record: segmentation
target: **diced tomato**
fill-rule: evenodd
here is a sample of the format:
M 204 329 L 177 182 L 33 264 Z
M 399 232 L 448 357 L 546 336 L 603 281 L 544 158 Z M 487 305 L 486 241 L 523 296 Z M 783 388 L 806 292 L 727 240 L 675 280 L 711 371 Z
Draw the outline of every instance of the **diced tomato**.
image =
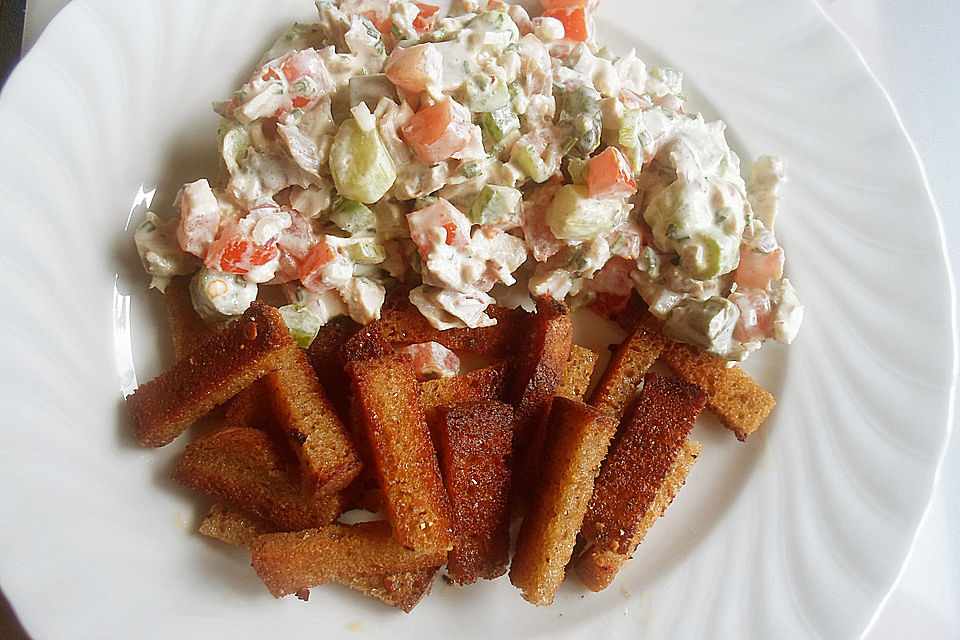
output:
M 303 286 L 313 291 L 323 291 L 331 288 L 322 282 L 324 268 L 332 263 L 337 257 L 335 252 L 324 239 L 321 239 L 310 251 L 300 265 L 299 270 L 299 276 Z
M 419 249 L 422 255 L 426 256 L 433 252 L 440 243 L 460 249 L 466 246 L 469 241 L 470 221 L 466 216 L 446 200 L 441 198 L 435 203 L 407 215 L 411 238 Z
M 266 246 L 260 245 L 242 234 L 236 225 L 232 225 L 223 231 L 210 247 L 204 264 L 209 268 L 227 273 L 240 274 L 246 274 L 254 268 L 265 265 L 278 257 L 279 251 L 276 245 Z
M 784 260 L 782 247 L 777 247 L 774 251 L 767 253 L 759 252 L 746 245 L 741 245 L 739 265 L 734 274 L 735 280 L 739 287 L 761 289 L 765 289 L 771 281 L 781 277 Z
M 394 49 L 384 68 L 384 72 L 392 83 L 402 89 L 413 92 L 419 92 L 425 90 L 428 84 L 440 78 L 442 64 L 442 57 L 434 44 L 426 43 L 403 48 Z
M 507 11 L 509 7 L 506 3 L 502 2 L 499 0 L 491 0 L 487 3 L 486 10 L 489 11 Z
M 471 120 L 469 110 L 449 97 L 444 97 L 440 102 L 422 109 L 414 114 L 402 128 L 403 137 L 425 163 L 432 165 L 449 158 L 466 147 L 471 137 Z
M 438 6 L 431 5 L 415 2 L 414 4 L 419 8 L 419 12 L 413 22 L 414 29 L 421 34 L 426 32 L 432 29 L 435 23 L 439 10 Z
M 566 8 L 547 11 L 543 14 L 546 17 L 550 17 L 558 19 L 563 24 L 565 31 L 565 38 L 576 41 L 584 42 L 590 38 L 589 28 L 586 11 L 583 6 L 575 6 Z
M 273 80 L 279 80 L 279 76 L 274 68 L 270 68 L 261 76 L 264 81 Z
M 772 337 L 773 331 L 773 323 L 770 302 L 766 292 L 760 291 L 736 297 L 736 304 L 740 312 L 740 317 L 734 331 L 734 338 L 741 342 L 751 342 Z
M 637 187 L 632 170 L 627 160 L 620 150 L 611 146 L 589 160 L 588 167 L 587 181 L 590 197 L 599 199 L 628 197 L 637 191 Z
M 334 88 L 334 84 L 319 53 L 311 48 L 293 52 L 281 63 L 281 69 L 287 81 L 291 85 L 301 78 L 307 77 L 313 80 L 319 94 Z
M 398 351 L 411 356 L 413 368 L 419 381 L 440 377 L 446 377 L 456 375 L 460 369 L 460 359 L 453 351 L 436 342 L 425 342 L 427 343 L 411 344 Z
M 292 103 L 293 107 L 301 109 L 311 102 L 309 99 L 301 96 L 296 96 L 292 98 Z

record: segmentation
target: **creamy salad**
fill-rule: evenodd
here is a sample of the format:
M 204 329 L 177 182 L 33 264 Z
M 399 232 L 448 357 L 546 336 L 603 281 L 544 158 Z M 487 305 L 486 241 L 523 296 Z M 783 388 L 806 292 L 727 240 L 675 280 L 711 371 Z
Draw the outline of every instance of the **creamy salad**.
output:
M 185 184 L 175 204 L 179 215 L 163 220 L 151 212 L 136 232 L 136 244 L 153 286 L 162 290 L 172 276 L 192 274 L 191 293 L 198 313 L 217 322 L 241 314 L 267 285 L 281 285 L 289 303 L 280 310 L 300 343 L 308 344 L 327 320 L 344 314 L 363 324 L 378 318 L 388 289 L 407 284 L 411 303 L 438 329 L 487 326 L 496 322 L 485 312 L 496 298 L 521 291 L 612 311 L 637 290 L 670 336 L 730 360 L 741 360 L 768 338 L 787 344 L 797 335 L 803 310 L 794 288 L 782 275 L 784 254 L 775 237 L 774 224 L 785 176 L 778 157 L 760 157 L 744 181 L 739 160 L 724 138 L 724 124 L 687 111 L 680 71 L 646 66 L 631 50 L 620 57 L 593 41 L 593 0 L 544 0 L 544 14 L 533 18 L 522 7 L 493 0 L 463 1 L 446 18 L 431 4 L 378 0 L 320 1 L 317 24 L 296 24 L 262 57 L 257 69 L 231 99 L 217 104 L 222 177 Z

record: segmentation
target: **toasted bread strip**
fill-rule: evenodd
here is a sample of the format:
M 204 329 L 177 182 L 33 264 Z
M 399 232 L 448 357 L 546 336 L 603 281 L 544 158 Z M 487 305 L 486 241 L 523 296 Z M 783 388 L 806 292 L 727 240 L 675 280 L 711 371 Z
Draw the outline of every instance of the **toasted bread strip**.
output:
M 320 328 L 318 334 L 306 351 L 308 359 L 327 395 L 344 421 L 349 420 L 349 380 L 344 371 L 340 354 L 345 342 L 362 327 L 350 318 L 345 316 L 332 319 Z
M 193 305 L 189 289 L 190 285 L 190 278 L 186 276 L 173 277 L 164 292 L 167 322 L 173 345 L 175 357 L 179 359 L 187 355 L 215 334 L 223 329 L 224 325 L 204 321 L 197 313 Z
M 438 428 L 438 451 L 445 484 L 450 496 L 457 542 L 447 557 L 447 573 L 451 582 L 461 585 L 473 583 L 480 579 L 493 579 L 506 573 L 508 562 L 510 512 L 509 507 L 513 408 L 509 405 L 494 400 L 459 404 L 444 412 Z
M 590 542 L 608 550 L 630 554 L 629 545 L 640 527 L 645 514 L 670 472 L 678 455 L 706 401 L 706 393 L 698 387 L 677 378 L 669 378 L 649 373 L 645 378 L 644 388 L 632 416 L 624 422 L 597 479 L 581 534 Z
M 425 552 L 414 552 L 393 538 L 390 525 L 382 520 L 348 525 L 334 525 L 288 533 L 276 533 L 259 536 L 252 544 L 252 565 L 273 596 L 280 597 L 328 582 L 342 582 L 366 575 L 385 575 L 403 573 L 443 565 L 447 552 L 440 550 Z
M 608 550 L 598 545 L 590 546 L 577 562 L 576 570 L 585 586 L 593 591 L 599 591 L 609 586 L 619 571 L 632 554 L 654 522 L 663 514 L 684 482 L 691 468 L 701 451 L 701 443 L 687 439 L 683 443 L 681 451 L 674 459 L 672 468 L 664 481 L 659 488 L 654 499 L 645 512 L 641 522 L 627 548 L 632 550 L 627 554 Z
M 263 383 L 263 379 L 259 379 L 240 391 L 224 405 L 225 409 L 222 425 L 223 428 L 240 427 L 250 427 L 270 430 L 278 428 L 275 415 Z
M 514 440 L 514 487 L 528 487 L 536 478 L 544 436 L 544 425 L 551 405 L 559 387 L 569 358 L 572 341 L 572 326 L 568 308 L 564 303 L 548 297 L 542 297 L 537 300 L 537 313 L 528 317 L 528 328 L 504 398 L 515 407 Z
M 280 530 L 296 530 L 328 524 L 338 517 L 342 509 L 342 499 L 337 495 L 319 498 L 303 493 L 297 474 L 291 467 L 287 452 L 268 433 L 252 428 L 223 429 L 199 439 L 187 447 L 174 470 L 173 479 L 184 486 L 219 499 L 254 516 L 272 523 Z
M 388 356 L 353 362 L 347 368 L 351 378 L 359 425 L 365 434 L 385 498 L 388 516 L 399 542 L 418 551 L 448 550 L 453 544 L 449 504 L 420 399 L 420 389 L 408 355 L 396 354 Z
M 464 374 L 421 382 L 421 399 L 428 425 L 433 429 L 433 425 L 437 424 L 437 414 L 445 408 L 451 407 L 458 403 L 485 400 L 498 400 L 502 397 L 507 364 L 506 362 L 498 362 L 487 367 Z
M 321 495 L 337 492 L 349 485 L 360 471 L 362 463 L 350 436 L 320 384 L 303 350 L 297 349 L 284 353 L 277 369 L 264 377 L 263 384 L 275 411 L 276 421 L 282 432 L 286 434 L 301 463 L 305 490 Z
M 370 597 L 378 598 L 385 603 L 407 612 L 413 609 L 424 596 L 429 593 L 438 568 L 428 568 L 382 576 L 361 576 L 341 581 L 341 583 Z M 203 534 L 231 545 L 249 547 L 257 536 L 278 531 L 275 526 L 254 516 L 250 516 L 223 503 L 217 502 L 211 506 L 210 514 L 204 519 L 199 531 Z
M 661 358 L 677 376 L 704 389 L 709 395 L 707 405 L 720 419 L 723 424 L 734 432 L 738 439 L 742 441 L 751 433 L 756 430 L 777 404 L 773 396 L 734 364 L 692 346 L 675 342 L 668 339 Z M 649 329 L 659 331 L 662 323 L 648 312 L 645 304 L 639 296 L 634 296 L 625 311 L 616 320 L 626 330 L 631 331 L 634 327 L 643 326 Z
M 370 597 L 378 598 L 383 602 L 409 613 L 430 591 L 439 567 L 414 570 L 382 576 L 360 576 L 339 582 Z
M 742 441 L 751 433 L 755 431 L 772 410 L 776 403 L 774 397 L 751 378 L 737 366 L 692 346 L 678 343 L 669 343 L 661 358 L 677 376 L 701 387 L 709 394 L 707 405 L 720 419 L 723 424 L 734 432 L 738 439 Z
M 521 589 L 524 598 L 537 606 L 552 604 L 555 592 L 564 578 L 565 567 L 571 558 L 577 534 L 581 527 L 599 469 L 617 425 L 616 419 L 588 405 L 558 397 L 553 404 L 548 424 L 549 441 L 544 451 L 543 468 L 539 486 L 520 529 L 510 573 L 511 583 Z
M 500 357 L 510 354 L 513 349 L 525 315 L 521 309 L 512 310 L 492 305 L 487 311 L 488 315 L 497 320 L 497 324 L 488 327 L 439 330 L 430 325 L 417 308 L 404 299 L 396 302 L 393 308 L 385 308 L 378 322 L 387 338 L 392 343 L 404 345 L 435 341 L 454 351 L 462 351 Z
M 242 511 L 222 502 L 218 501 L 211 506 L 210 511 L 201 524 L 199 532 L 204 535 L 234 546 L 248 546 L 257 536 L 278 531 L 278 527 L 274 524 L 255 516 L 248 515 Z
M 589 399 L 589 403 L 619 419 L 623 417 L 628 405 L 635 397 L 639 385 L 650 366 L 656 361 L 665 347 L 666 339 L 660 334 L 641 325 L 636 327 L 626 339 L 622 342 L 614 353 L 596 388 Z
M 570 354 L 565 371 L 556 395 L 573 400 L 582 401 L 584 395 L 589 387 L 593 371 L 599 354 L 575 344 L 571 346 Z
M 243 316 L 187 356 L 176 361 L 170 368 L 155 379 L 140 386 L 127 400 L 128 409 L 133 419 L 136 438 L 143 446 L 161 446 L 169 443 L 195 421 L 257 379 L 276 368 L 284 352 L 298 349 L 277 310 L 255 300 Z
M 372 322 L 362 327 L 344 341 L 339 354 L 342 367 L 352 362 L 380 357 L 392 354 L 394 351 L 382 329 L 379 322 Z

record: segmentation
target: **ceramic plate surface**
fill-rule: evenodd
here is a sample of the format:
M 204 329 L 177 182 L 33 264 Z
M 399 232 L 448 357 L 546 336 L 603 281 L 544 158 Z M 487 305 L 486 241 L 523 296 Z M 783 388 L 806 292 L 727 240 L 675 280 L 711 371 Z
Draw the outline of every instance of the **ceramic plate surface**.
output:
M 855 638 L 862 633 L 897 575 L 928 502 L 947 431 L 954 358 L 951 296 L 938 222 L 912 149 L 888 101 L 848 42 L 809 1 L 604 0 L 598 19 L 602 39 L 620 53 L 635 45 L 647 63 L 681 68 L 693 104 L 728 123 L 729 140 L 746 163 L 764 152 L 783 155 L 790 178 L 777 235 L 787 250 L 789 275 L 806 303 L 806 323 L 793 347 L 768 346 L 745 367 L 780 399 L 766 426 L 743 445 L 708 418 L 694 429 L 704 453 L 674 503 L 611 588 L 594 596 L 570 579 L 551 608 L 529 607 L 505 578 L 457 591 L 438 580 L 433 594 L 408 616 L 339 587 L 314 589 L 309 603 L 269 597 L 242 551 L 225 548 L 195 533 L 206 504 L 167 480 L 188 435 L 160 451 L 137 448 L 121 402 L 121 390 L 155 375 L 170 361 L 159 295 L 147 292 L 131 237 L 147 206 L 167 215 L 177 184 L 216 172 L 216 118 L 209 107 L 246 79 L 261 52 L 293 20 L 310 21 L 316 13 L 308 0 L 167 0 L 163 1 L 75 0 L 56 17 L 8 81 L 0 98 L 0 289 L 3 293 L 0 339 L 0 583 L 33 639 L 136 638 L 416 637 Z

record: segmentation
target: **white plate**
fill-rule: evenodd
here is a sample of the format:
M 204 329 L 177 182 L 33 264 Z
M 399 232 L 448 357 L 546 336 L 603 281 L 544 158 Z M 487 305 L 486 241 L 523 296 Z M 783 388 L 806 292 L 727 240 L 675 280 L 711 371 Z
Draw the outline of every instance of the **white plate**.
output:
M 310 602 L 271 599 L 250 569 L 247 554 L 214 544 L 195 533 L 202 502 L 168 481 L 171 465 L 187 437 L 160 451 L 136 448 L 120 398 L 134 364 L 141 381 L 153 376 L 168 359 L 157 295 L 146 294 L 130 236 L 148 202 L 163 212 L 177 185 L 215 169 L 216 118 L 208 108 L 246 77 L 256 58 L 287 23 L 315 15 L 308 0 L 174 0 L 147 2 L 76 0 L 57 16 L 9 80 L 0 97 L 0 285 L 2 293 L 0 400 L 0 583 L 32 638 L 511 637 L 856 637 L 864 630 L 903 562 L 931 492 L 947 429 L 954 344 L 948 283 L 939 227 L 913 151 L 884 95 L 854 51 L 811 1 L 605 0 L 599 18 L 602 39 L 621 51 L 634 43 L 648 62 L 684 69 L 689 93 L 708 116 L 726 119 L 731 142 L 746 160 L 771 151 L 784 156 L 791 180 L 777 234 L 788 250 L 788 271 L 808 306 L 805 326 L 791 349 L 769 347 L 746 367 L 777 395 L 780 403 L 763 430 L 742 444 L 707 419 L 694 431 L 705 450 L 686 487 L 611 589 L 593 596 L 571 579 L 550 609 L 526 605 L 505 579 L 456 591 L 438 581 L 432 594 L 409 617 L 338 587 L 314 589 Z

